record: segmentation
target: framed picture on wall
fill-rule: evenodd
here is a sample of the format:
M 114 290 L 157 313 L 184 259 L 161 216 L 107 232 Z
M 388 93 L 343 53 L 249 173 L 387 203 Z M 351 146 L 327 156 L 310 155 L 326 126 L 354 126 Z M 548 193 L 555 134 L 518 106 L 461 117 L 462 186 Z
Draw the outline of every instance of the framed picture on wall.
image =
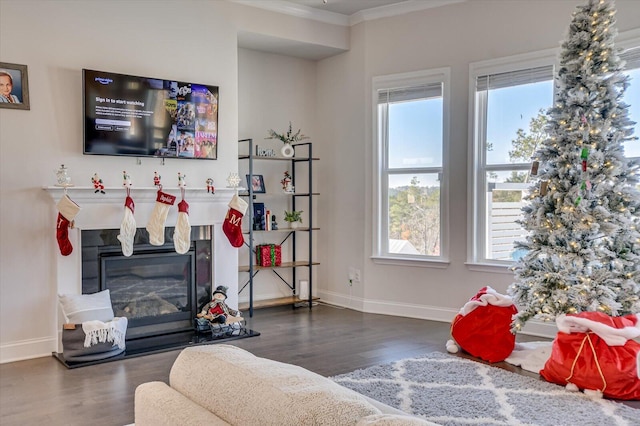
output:
M 263 175 L 253 175 L 251 178 L 248 174 L 246 175 L 247 183 L 250 187 L 251 186 L 253 194 L 254 193 L 266 193 L 265 185 L 264 182 Z
M 30 110 L 28 84 L 27 66 L 23 65 L 0 62 L 0 108 L 19 109 Z

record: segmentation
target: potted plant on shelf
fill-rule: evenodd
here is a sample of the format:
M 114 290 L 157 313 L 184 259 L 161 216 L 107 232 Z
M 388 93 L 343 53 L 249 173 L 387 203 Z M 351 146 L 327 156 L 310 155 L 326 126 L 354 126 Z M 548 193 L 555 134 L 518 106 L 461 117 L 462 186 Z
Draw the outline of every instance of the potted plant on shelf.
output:
M 293 157 L 294 153 L 294 150 L 292 146 L 293 143 L 310 138 L 301 133 L 301 129 L 299 129 L 294 133 L 292 129 L 292 125 L 290 120 L 288 131 L 285 133 L 279 133 L 270 128 L 268 131 L 269 136 L 265 139 L 277 139 L 281 140 L 284 144 L 281 150 L 281 154 L 285 157 Z
M 289 223 L 290 228 L 295 229 L 299 227 L 302 223 L 302 218 L 301 213 L 302 215 L 303 211 L 286 211 L 285 209 L 285 215 L 284 220 Z

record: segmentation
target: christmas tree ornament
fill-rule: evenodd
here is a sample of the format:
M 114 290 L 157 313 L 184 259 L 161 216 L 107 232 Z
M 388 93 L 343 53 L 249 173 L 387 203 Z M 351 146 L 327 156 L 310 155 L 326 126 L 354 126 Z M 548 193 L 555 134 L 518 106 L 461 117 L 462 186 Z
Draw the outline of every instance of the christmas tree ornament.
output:
M 149 243 L 155 246 L 160 246 L 164 245 L 165 239 L 165 225 L 168 214 L 170 208 L 175 202 L 176 197 L 172 195 L 162 192 L 162 186 L 160 185 L 157 195 L 155 205 L 146 228 L 149 234 Z
M 121 244 L 122 253 L 126 257 L 133 255 L 133 245 L 137 229 L 136 221 L 134 217 L 135 205 L 133 200 L 130 195 L 131 181 L 130 176 L 123 170 L 123 185 L 126 190 L 126 197 L 124 205 L 124 216 L 120 228 L 120 232 L 117 237 Z
M 530 172 L 531 177 L 532 176 L 537 176 L 538 172 L 539 165 L 539 161 L 535 160 L 537 161 L 533 161 L 532 164 Z
M 57 204 L 58 212 L 56 230 L 56 237 L 60 251 L 63 256 L 67 256 L 72 253 L 73 249 L 72 245 L 68 237 L 68 229 L 73 227 L 73 221 L 78 213 L 80 208 L 75 202 L 71 200 L 67 194 L 64 194 Z
M 548 181 L 541 181 L 540 186 L 540 193 L 543 197 L 544 196 L 547 194 L 548 190 Z
M 236 194 L 228 204 L 229 209 L 223 223 L 223 230 L 230 242 L 232 246 L 237 248 L 242 246 L 244 242 L 242 231 L 242 219 L 248 206 L 249 205 Z
M 185 200 L 185 188 L 186 184 L 184 179 L 184 175 L 178 174 L 179 185 L 181 192 L 181 196 L 182 200 L 178 203 L 178 216 L 176 225 L 174 231 L 173 239 L 175 251 L 179 254 L 184 254 L 189 251 L 191 243 L 191 226 L 189 220 L 189 205 Z

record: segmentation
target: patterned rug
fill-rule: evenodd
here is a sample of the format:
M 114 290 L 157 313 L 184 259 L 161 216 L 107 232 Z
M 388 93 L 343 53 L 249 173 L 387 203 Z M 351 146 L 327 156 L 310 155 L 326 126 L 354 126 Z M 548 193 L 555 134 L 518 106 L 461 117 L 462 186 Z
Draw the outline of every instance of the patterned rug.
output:
M 403 411 L 442 425 L 545 425 L 553 426 L 568 425 L 592 426 L 609 425 L 631 426 L 640 424 L 640 410 L 615 402 L 601 399 L 593 400 L 581 393 L 569 392 L 560 386 L 452 355 L 435 352 L 421 357 L 402 360 L 389 364 L 372 367 L 333 377 L 334 381 L 346 387 Z

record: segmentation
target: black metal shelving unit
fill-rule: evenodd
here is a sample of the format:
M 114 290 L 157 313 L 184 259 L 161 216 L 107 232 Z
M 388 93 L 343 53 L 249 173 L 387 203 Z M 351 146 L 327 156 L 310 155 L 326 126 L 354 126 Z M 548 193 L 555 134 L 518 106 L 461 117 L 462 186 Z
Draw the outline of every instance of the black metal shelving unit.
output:
M 296 178 L 296 165 L 307 164 L 306 176 L 308 187 L 308 192 L 295 192 L 291 194 L 282 194 L 291 198 L 292 209 L 296 210 L 298 205 L 305 202 L 308 213 L 308 219 L 310 226 L 293 229 L 286 228 L 273 231 L 255 231 L 253 227 L 254 201 L 258 195 L 254 193 L 252 185 L 248 185 L 248 192 L 240 195 L 248 197 L 248 208 L 245 217 L 249 224 L 245 244 L 249 250 L 248 265 L 239 265 L 239 273 L 248 273 L 248 278 L 240 288 L 239 293 L 248 287 L 249 295 L 248 311 L 251 318 L 256 304 L 266 307 L 286 305 L 292 305 L 293 309 L 304 303 L 311 309 L 313 305 L 313 266 L 320 264 L 313 261 L 313 232 L 320 229 L 313 227 L 313 214 L 314 198 L 320 194 L 313 192 L 313 162 L 320 159 L 313 157 L 311 142 L 303 142 L 292 144 L 294 151 L 294 157 L 264 157 L 254 155 L 253 139 L 241 139 L 238 144 L 246 144 L 249 153 L 239 155 L 239 161 L 248 161 L 249 182 L 251 182 L 254 174 L 254 161 L 284 161 L 290 164 L 292 183 L 296 188 L 296 182 L 306 178 L 300 172 Z M 290 238 L 292 239 L 292 262 L 283 262 L 280 266 L 265 267 L 254 265 L 255 253 L 254 236 L 256 232 L 275 234 L 285 234 L 279 243 L 281 245 Z M 284 298 L 254 301 L 254 281 L 257 273 L 263 270 L 271 270 L 291 291 L 291 297 Z M 297 299 L 297 277 L 296 270 L 302 267 L 309 268 L 308 281 L 308 299 L 304 301 Z M 301 260 L 297 259 L 296 245 L 297 246 L 296 236 L 297 232 L 308 232 L 308 242 L 307 259 Z M 292 269 L 291 283 L 277 271 L 282 268 Z

